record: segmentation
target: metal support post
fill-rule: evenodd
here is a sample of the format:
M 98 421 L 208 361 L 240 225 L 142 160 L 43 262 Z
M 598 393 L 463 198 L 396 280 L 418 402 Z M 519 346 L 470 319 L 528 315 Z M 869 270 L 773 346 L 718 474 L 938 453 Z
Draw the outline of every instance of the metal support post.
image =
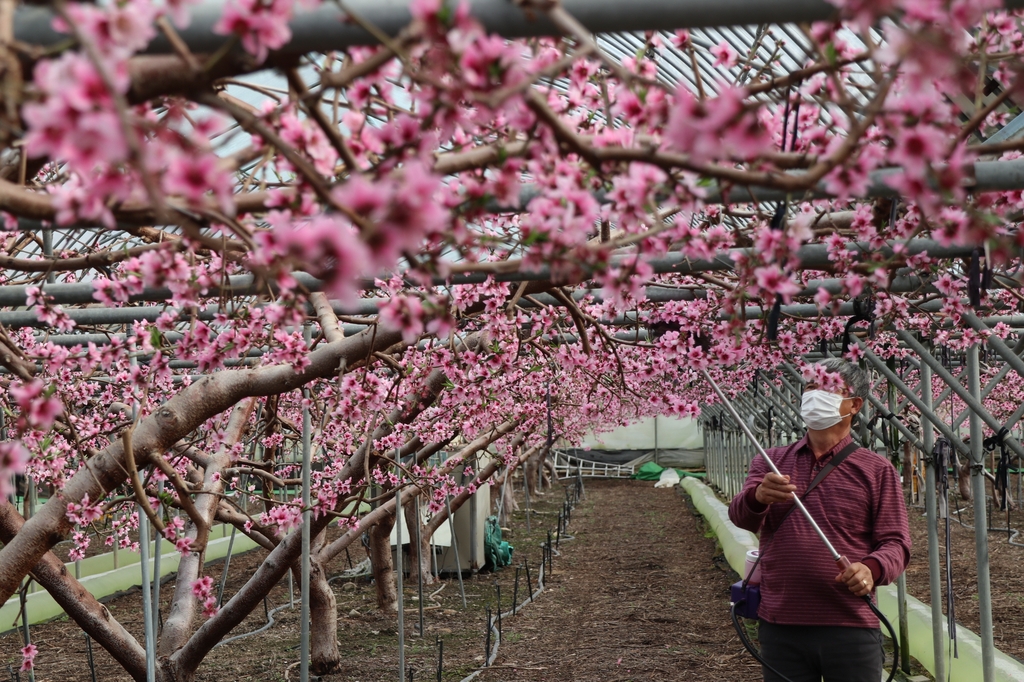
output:
M 300 576 L 300 682 L 309 682 L 310 650 L 310 621 L 311 525 L 312 519 L 311 502 L 311 417 L 309 408 L 310 392 L 308 388 L 302 391 L 303 400 L 302 415 L 302 489 L 301 493 L 302 503 L 301 553 Z M 307 325 L 303 331 L 308 346 L 311 328 Z
M 138 504 L 140 558 L 144 628 L 146 663 L 146 674 L 147 682 L 155 682 L 156 642 L 153 624 L 152 593 L 149 588 L 150 582 L 150 566 L 149 562 L 150 544 L 149 518 Z
M 935 667 L 934 671 L 936 680 L 946 680 L 944 646 L 941 581 L 939 562 L 937 496 L 936 479 L 938 475 L 946 476 L 946 472 L 937 472 L 932 454 L 934 449 L 934 430 L 925 418 L 920 423 L 926 469 L 925 499 L 928 540 L 928 556 L 933 646 Z M 920 370 L 920 383 L 922 403 L 929 412 L 932 408 L 931 368 L 924 364 Z
M 403 557 L 402 542 L 402 517 L 401 482 L 395 488 L 396 508 L 395 506 L 396 522 L 397 546 L 395 568 L 397 587 L 398 617 L 398 682 L 404 682 L 405 660 L 404 603 L 404 578 L 402 561 Z M 396 461 L 400 461 L 400 453 L 396 450 L 395 456 Z
M 419 615 L 419 635 L 421 638 L 425 636 L 424 624 L 423 573 L 422 569 L 423 565 L 420 508 L 420 503 L 419 496 L 414 497 L 414 505 L 413 514 L 415 518 L 415 528 L 416 556 L 418 561 L 417 572 L 418 579 L 417 583 Z M 410 532 L 410 546 L 412 546 L 413 536 Z M 508 474 L 506 474 L 506 485 L 508 482 Z
M 994 662 L 994 640 L 991 607 L 991 592 L 986 510 L 986 495 L 984 471 L 983 429 L 981 416 L 973 413 L 970 418 L 971 450 L 971 479 L 973 499 L 977 564 L 978 600 L 980 623 L 980 635 L 982 647 L 983 676 L 984 682 L 994 682 L 995 677 Z M 979 345 L 974 343 L 968 350 L 968 386 L 972 397 L 978 396 L 980 391 Z
M 162 536 L 158 531 L 154 537 L 153 580 L 151 588 L 153 595 L 152 599 L 153 609 L 153 632 L 158 636 L 160 631 L 161 619 L 160 593 L 161 581 L 161 574 Z M 163 503 L 156 504 L 155 512 L 159 518 L 163 513 Z M 162 493 L 163 489 L 163 482 L 157 483 L 158 493 Z
M 900 665 L 903 672 L 909 674 L 910 670 L 909 637 L 909 624 L 907 610 L 907 596 L 906 575 L 904 571 L 897 577 L 897 596 L 899 636 L 901 644 L 900 651 Z M 896 389 L 892 382 L 888 381 L 886 387 L 887 391 L 888 409 L 891 414 L 896 407 Z M 890 443 L 895 445 L 898 441 L 895 436 L 894 428 L 890 427 Z M 894 371 L 894 361 L 890 359 L 889 370 Z M 912 472 L 904 471 L 904 476 L 911 477 L 912 486 Z M 894 418 L 887 421 L 896 422 L 899 420 Z
M 466 608 L 467 604 L 463 580 L 461 563 L 459 555 L 458 546 L 452 515 L 450 504 L 450 497 L 446 496 L 445 502 L 448 515 L 448 522 L 452 545 L 455 554 L 456 568 L 463 607 Z

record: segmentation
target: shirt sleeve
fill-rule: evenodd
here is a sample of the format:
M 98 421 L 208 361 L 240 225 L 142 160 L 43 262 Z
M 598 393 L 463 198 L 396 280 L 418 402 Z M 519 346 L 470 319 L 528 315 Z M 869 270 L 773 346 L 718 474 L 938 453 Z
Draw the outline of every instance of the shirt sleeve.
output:
M 740 528 L 756 533 L 760 531 L 770 506 L 756 501 L 756 489 L 768 472 L 767 464 L 761 456 L 757 455 L 751 461 L 747 477 L 742 490 L 734 497 L 729 506 L 729 517 L 733 524 Z
M 911 540 L 905 503 L 897 471 L 889 464 L 882 469 L 876 489 L 878 493 L 875 503 L 872 537 L 873 551 L 864 559 L 872 559 L 878 563 L 881 573 L 875 581 L 879 585 L 890 584 L 903 573 L 909 563 L 911 552 Z

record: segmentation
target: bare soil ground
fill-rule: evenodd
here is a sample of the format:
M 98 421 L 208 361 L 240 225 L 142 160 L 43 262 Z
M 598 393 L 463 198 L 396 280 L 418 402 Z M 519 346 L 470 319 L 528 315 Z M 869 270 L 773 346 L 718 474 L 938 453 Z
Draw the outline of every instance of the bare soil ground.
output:
M 577 539 L 565 545 L 564 556 L 556 560 L 550 594 L 504 624 L 505 639 L 494 667 L 478 678 L 486 681 L 565 680 L 581 681 L 678 680 L 701 682 L 760 679 L 760 667 L 743 649 L 729 621 L 729 585 L 731 580 L 712 534 L 706 532 L 702 518 L 691 511 L 679 489 L 654 489 L 648 481 L 598 481 L 587 484 L 587 501 L 574 515 L 570 531 Z
M 574 512 L 568 532 L 576 538 L 562 543 L 544 594 L 516 616 L 502 621 L 503 637 L 496 664 L 476 678 L 482 682 L 542 680 L 621 682 L 628 680 L 685 680 L 695 682 L 759 679 L 759 667 L 742 648 L 728 619 L 728 586 L 734 579 L 713 536 L 679 489 L 656 490 L 651 483 L 635 481 L 588 481 L 586 495 Z M 558 487 L 535 501 L 530 533 L 526 532 L 524 512 L 515 513 L 507 539 L 516 547 L 511 568 L 465 577 L 468 606 L 464 610 L 455 578 L 424 589 L 425 637 L 417 637 L 418 607 L 416 585 L 406 585 L 406 660 L 415 680 L 436 679 L 439 640 L 444 642 L 443 681 L 456 682 L 484 665 L 486 607 L 496 608 L 499 585 L 503 610 L 510 608 L 517 567 L 529 562 L 534 585 L 546 532 L 554 527 L 564 496 Z M 342 669 L 322 680 L 391 681 L 397 679 L 397 622 L 375 610 L 374 587 L 367 581 L 332 582 L 338 601 Z M 263 633 L 230 643 L 213 651 L 200 669 L 198 680 L 297 680 L 298 608 L 278 611 L 275 624 Z M 1024 583 L 1019 570 L 1024 548 L 1006 544 L 1006 533 L 990 534 L 996 644 L 1008 654 L 1024 658 L 1024 640 L 1014 635 L 1024 629 Z M 85 637 L 76 624 L 61 619 L 32 627 L 33 640 L 38 646 L 37 681 L 91 680 Z M 958 621 L 978 631 L 973 532 L 954 523 L 951 531 Z M 927 547 L 923 509 L 910 508 L 915 547 L 908 580 L 910 593 L 928 602 Z M 136 590 L 106 602 L 114 615 L 141 640 L 141 593 Z M 226 595 L 238 589 L 262 560 L 262 550 L 232 559 Z M 0 679 L 7 678 L 7 666 L 20 664 L 20 635 L 0 635 Z M 105 652 L 93 645 L 96 680 L 128 680 Z M 282 581 L 267 599 L 269 609 L 289 603 L 288 580 Z M 266 624 L 264 611 L 258 608 L 235 632 L 248 632 Z M 520 569 L 518 602 L 526 597 L 526 574 Z M 222 561 L 208 566 L 207 573 L 219 581 Z M 1012 527 L 1024 529 L 1024 514 L 1014 512 Z M 161 593 L 165 611 L 172 583 L 166 583 Z M 335 574 L 348 567 L 344 557 L 333 567 Z M 362 560 L 364 552 L 353 547 L 352 560 Z M 1005 526 L 1005 516 L 994 519 L 993 525 Z M 964 523 L 971 523 L 969 510 L 962 512 Z
M 1024 546 L 1009 544 L 1006 531 L 990 531 L 988 535 L 994 643 L 997 649 L 1024 662 L 1024 638 L 1020 634 L 1024 629 Z M 977 558 L 972 503 L 950 498 L 950 535 L 955 616 L 958 623 L 978 634 L 980 630 L 977 589 Z M 911 564 L 907 571 L 908 592 L 926 604 L 931 604 L 929 580 L 927 525 L 923 507 L 912 506 L 908 509 L 914 546 Z M 945 590 L 945 521 L 940 520 L 938 529 L 940 556 L 940 584 Z M 997 510 L 990 512 L 989 527 L 1008 528 L 1006 512 Z M 1024 511 L 1011 512 L 1009 528 L 1024 530 Z M 948 613 L 946 596 L 942 594 L 943 613 Z M 1011 477 L 1011 490 L 1016 492 L 1016 477 Z M 1012 541 L 1024 544 L 1024 536 L 1018 535 Z
M 569 531 L 577 540 L 562 543 L 545 594 L 515 617 L 503 620 L 503 639 L 495 667 L 482 673 L 481 680 L 685 680 L 756 679 L 756 667 L 743 652 L 727 621 L 729 575 L 721 568 L 715 541 L 676 490 L 653 490 L 651 483 L 632 481 L 588 482 L 586 497 L 574 511 Z M 406 586 L 406 660 L 415 680 L 436 679 L 439 639 L 444 642 L 444 680 L 458 681 L 484 664 L 485 607 L 497 608 L 497 585 L 501 590 L 503 611 L 510 608 L 515 585 L 515 567 L 529 561 L 534 586 L 546 532 L 554 528 L 564 495 L 558 487 L 534 502 L 530 534 L 525 531 L 525 513 L 517 512 L 511 522 L 514 566 L 465 578 L 468 607 L 463 609 L 456 579 L 446 580 L 441 593 L 429 598 L 441 585 L 424 588 L 426 637 L 417 637 L 418 607 L 416 586 Z M 393 681 L 397 676 L 397 619 L 376 612 L 373 586 L 365 581 L 335 581 L 343 668 L 323 680 Z M 275 625 L 261 634 L 229 643 L 213 651 L 200 669 L 199 680 L 297 680 L 298 609 L 278 611 Z M 38 649 L 36 676 L 37 681 L 91 680 L 86 643 L 82 630 L 65 618 L 30 628 Z M 113 614 L 142 641 L 141 594 L 136 590 L 106 602 Z M 226 594 L 236 591 L 263 558 L 261 550 L 232 559 Z M 0 672 L 20 663 L 21 636 L 11 633 L 0 637 Z M 97 680 L 128 680 L 102 648 L 92 646 Z M 253 631 L 267 623 L 262 609 L 255 611 L 235 632 Z M 269 595 L 269 609 L 289 602 L 287 579 Z M 521 569 L 518 602 L 526 598 L 526 575 Z M 223 562 L 210 565 L 206 572 L 218 581 Z M 161 590 L 165 611 L 172 582 Z M 352 560 L 361 560 L 363 551 L 352 549 Z M 348 568 L 344 558 L 334 570 Z

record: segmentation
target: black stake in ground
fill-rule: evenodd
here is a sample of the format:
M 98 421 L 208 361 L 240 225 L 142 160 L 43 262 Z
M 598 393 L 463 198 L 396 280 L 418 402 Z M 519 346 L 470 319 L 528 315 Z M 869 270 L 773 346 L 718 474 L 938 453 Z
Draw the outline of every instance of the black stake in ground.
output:
M 502 635 L 502 606 L 501 599 L 500 584 L 496 584 L 497 610 L 497 620 L 499 641 Z
M 97 682 L 91 639 L 88 633 L 84 633 L 87 649 L 87 654 L 91 677 L 91 682 Z
M 513 601 L 511 614 L 515 615 L 517 610 L 518 604 L 518 589 L 521 567 L 517 565 L 516 570 L 514 584 Z
M 443 639 L 442 641 L 438 635 L 436 642 L 438 647 L 439 655 L 437 669 L 437 682 L 442 682 L 443 666 Z
M 552 540 L 552 536 L 551 531 L 548 531 L 547 540 L 547 556 L 548 560 L 547 573 L 549 576 L 553 571 L 553 563 Z
M 563 512 L 560 512 L 558 518 L 557 531 L 555 537 L 555 543 L 556 549 L 559 545 L 560 537 L 563 531 L 563 518 L 564 520 Z
M 533 594 L 532 583 L 529 566 L 528 560 L 524 562 L 525 566 L 525 570 L 528 587 L 529 594 L 528 599 L 532 602 Z
M 485 646 L 484 667 L 488 667 L 488 662 L 490 649 L 491 633 L 491 610 L 490 606 L 486 606 L 485 637 Z

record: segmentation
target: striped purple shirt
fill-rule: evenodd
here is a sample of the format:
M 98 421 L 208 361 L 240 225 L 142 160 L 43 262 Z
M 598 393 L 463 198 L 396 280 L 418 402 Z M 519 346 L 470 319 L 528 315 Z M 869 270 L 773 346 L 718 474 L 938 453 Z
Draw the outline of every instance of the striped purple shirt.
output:
M 822 542 L 799 510 L 794 511 L 780 529 L 778 524 L 793 503 L 760 504 L 755 498 L 755 489 L 770 470 L 762 457 L 754 456 L 743 490 L 731 501 L 728 515 L 735 525 L 760 535 L 761 600 L 759 618 L 775 624 L 868 627 L 879 628 L 879 622 L 864 600 L 853 595 L 845 584 L 834 581 L 840 571 Z M 854 451 L 817 486 L 803 503 L 836 550 L 852 562 L 860 562 L 872 569 L 876 584 L 891 584 L 909 564 L 911 543 L 905 504 L 897 471 L 887 460 L 864 447 Z M 767 451 L 777 468 L 796 486 L 800 496 L 827 461 L 852 441 L 848 435 L 817 461 L 805 437 L 792 445 Z

